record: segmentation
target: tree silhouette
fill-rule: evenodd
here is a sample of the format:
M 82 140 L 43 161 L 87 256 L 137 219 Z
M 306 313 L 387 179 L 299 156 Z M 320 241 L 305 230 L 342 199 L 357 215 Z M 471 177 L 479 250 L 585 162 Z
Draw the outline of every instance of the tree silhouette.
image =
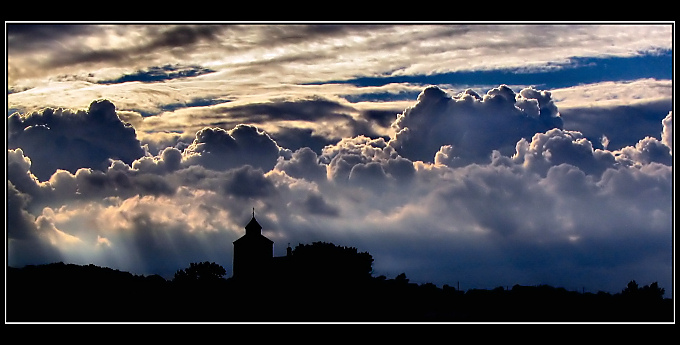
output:
M 658 282 L 654 282 L 649 285 L 646 285 L 640 288 L 635 280 L 633 280 L 628 283 L 626 288 L 621 292 L 621 295 L 628 298 L 650 300 L 658 300 L 662 299 L 665 292 L 665 289 L 659 287 Z
M 359 252 L 355 247 L 345 247 L 323 242 L 315 242 L 310 245 L 300 244 L 292 251 L 292 264 L 298 278 L 310 278 L 328 280 L 328 279 L 339 280 L 354 280 L 371 277 L 373 258 L 368 252 Z
M 634 295 L 638 293 L 639 291 L 639 287 L 636 281 L 634 279 L 627 284 L 627 286 L 622 292 L 623 295 Z
M 405 273 L 401 273 L 395 277 L 395 281 L 400 284 L 408 284 L 409 280 L 406 276 L 406 274 Z
M 174 275 L 173 282 L 209 281 L 215 281 L 223 278 L 226 274 L 226 270 L 221 266 L 213 262 L 204 261 L 206 262 L 190 263 L 190 267 L 178 270 Z

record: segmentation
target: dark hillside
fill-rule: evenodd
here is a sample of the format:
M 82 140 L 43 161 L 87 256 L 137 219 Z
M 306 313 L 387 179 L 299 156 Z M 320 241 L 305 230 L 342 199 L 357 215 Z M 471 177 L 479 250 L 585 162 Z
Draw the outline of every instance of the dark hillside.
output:
M 514 286 L 509 289 L 499 287 L 491 290 L 475 289 L 464 292 L 446 285 L 440 288 L 432 284 L 414 284 L 403 273 L 392 279 L 371 276 L 372 257 L 367 253 L 358 253 L 355 248 L 338 247 L 331 244 L 298 245 L 292 256 L 282 259 L 275 274 L 253 281 L 244 281 L 222 278 L 226 271 L 214 263 L 193 263 L 187 269 L 178 271 L 171 281 L 158 276 L 141 276 L 93 265 L 83 266 L 60 263 L 19 268 L 7 268 L 7 322 L 14 322 L 254 322 L 319 321 L 342 322 L 417 322 L 421 321 L 442 322 L 672 322 L 674 318 L 672 300 L 662 298 L 664 290 L 655 283 L 641 287 L 633 280 L 619 293 L 582 293 L 549 286 Z

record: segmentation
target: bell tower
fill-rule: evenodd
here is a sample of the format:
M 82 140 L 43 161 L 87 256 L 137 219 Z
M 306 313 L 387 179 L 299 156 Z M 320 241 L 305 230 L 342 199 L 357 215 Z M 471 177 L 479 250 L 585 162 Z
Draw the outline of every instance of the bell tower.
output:
M 262 227 L 255 218 L 254 209 L 253 214 L 251 219 L 245 227 L 245 234 L 241 237 L 233 242 L 234 247 L 233 258 L 233 277 L 240 280 L 252 280 L 266 277 L 271 266 L 273 258 L 273 242 L 261 233 Z

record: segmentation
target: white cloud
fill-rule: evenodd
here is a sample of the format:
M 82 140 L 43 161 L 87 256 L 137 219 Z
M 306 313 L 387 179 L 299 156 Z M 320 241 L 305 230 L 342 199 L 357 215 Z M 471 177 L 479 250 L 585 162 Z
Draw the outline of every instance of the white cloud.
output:
M 672 112 L 669 112 L 667 116 L 663 119 L 663 127 L 662 136 L 661 136 L 663 144 L 669 147 L 671 151 L 670 152 L 672 156 L 672 151 L 674 147 L 673 144 L 673 117 Z
M 447 155 L 450 161 L 456 159 L 462 164 L 487 161 L 494 149 L 506 153 L 511 151 L 519 139 L 553 128 L 561 128 L 562 122 L 548 92 L 542 92 L 532 89 L 524 89 L 518 95 L 504 84 L 492 89 L 482 97 L 470 89 L 453 97 L 437 87 L 428 87 L 418 97 L 417 103 L 400 114 L 393 125 L 397 132 L 389 142 L 400 154 L 409 159 L 432 162 L 436 154 L 442 146 L 447 146 Z
M 554 102 L 559 106 L 560 110 L 570 109 L 574 108 L 579 109 L 590 107 L 594 105 L 611 108 L 617 106 L 651 103 L 671 99 L 673 94 L 672 80 L 641 79 L 625 82 L 613 82 L 607 81 L 598 83 L 574 86 L 567 88 L 563 88 L 551 90 Z

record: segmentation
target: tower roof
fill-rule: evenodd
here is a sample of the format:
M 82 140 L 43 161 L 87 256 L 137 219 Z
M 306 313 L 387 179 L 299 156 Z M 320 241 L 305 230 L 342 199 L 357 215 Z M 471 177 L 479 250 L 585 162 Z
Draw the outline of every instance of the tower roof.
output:
M 262 228 L 260 224 L 257 221 L 254 216 L 253 216 L 249 223 L 245 226 L 246 232 L 247 233 L 253 232 L 256 233 L 260 233 L 260 232 Z
M 273 241 L 263 235 L 261 232 L 262 227 L 257 221 L 254 216 L 250 221 L 245 227 L 246 233 L 240 238 L 233 242 L 235 243 L 238 242 L 254 242 L 252 241 L 258 242 L 273 243 Z

